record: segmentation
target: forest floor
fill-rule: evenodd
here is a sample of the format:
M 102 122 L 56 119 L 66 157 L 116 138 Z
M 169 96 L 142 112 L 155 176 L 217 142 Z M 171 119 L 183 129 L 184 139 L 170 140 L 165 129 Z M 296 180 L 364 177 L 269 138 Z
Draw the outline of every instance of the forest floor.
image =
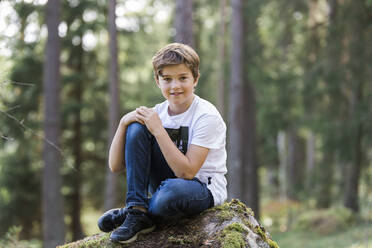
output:
M 337 231 L 331 234 L 324 235 L 317 233 L 313 231 L 301 231 L 293 230 L 286 232 L 282 233 L 282 232 L 271 233 L 272 238 L 276 241 L 281 248 L 349 248 L 372 248 L 372 222 L 368 223 L 356 224 L 345 230 L 341 231 Z

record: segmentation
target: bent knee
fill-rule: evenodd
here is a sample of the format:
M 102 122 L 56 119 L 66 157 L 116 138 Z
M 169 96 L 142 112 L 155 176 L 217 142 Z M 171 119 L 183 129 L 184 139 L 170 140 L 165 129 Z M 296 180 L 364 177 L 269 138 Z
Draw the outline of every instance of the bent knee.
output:
M 137 122 L 132 122 L 134 123 L 129 124 L 127 128 L 126 135 L 127 138 L 131 138 L 136 137 L 139 135 L 146 135 L 148 131 L 147 130 L 146 126 L 141 124 Z
M 184 198 L 185 186 L 185 182 L 182 181 L 186 179 L 174 178 L 176 179 L 168 179 L 162 182 L 159 189 L 153 196 L 150 203 L 149 211 L 152 216 L 165 218 L 170 216 L 168 215 L 175 211 L 176 205 L 179 200 Z

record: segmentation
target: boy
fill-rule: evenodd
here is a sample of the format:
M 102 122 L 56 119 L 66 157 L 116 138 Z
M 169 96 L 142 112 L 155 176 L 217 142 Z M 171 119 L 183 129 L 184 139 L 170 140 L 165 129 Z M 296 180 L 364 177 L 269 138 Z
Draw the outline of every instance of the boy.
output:
M 152 108 L 142 106 L 123 116 L 112 142 L 109 153 L 109 168 L 114 172 L 120 171 L 126 168 L 127 172 L 127 185 L 126 208 L 109 210 L 98 221 L 99 228 L 103 231 L 108 232 L 118 227 L 111 235 L 110 239 L 115 242 L 128 243 L 136 240 L 138 234 L 150 232 L 155 228 L 153 222 L 157 220 L 174 219 L 197 214 L 212 206 L 221 204 L 226 198 L 226 152 L 225 147 L 226 125 L 215 107 L 210 103 L 194 94 L 194 89 L 199 81 L 199 58 L 196 52 L 189 46 L 177 43 L 172 43 L 159 50 L 153 58 L 153 64 L 156 83 L 166 100 Z M 148 191 L 153 196 L 148 199 Z

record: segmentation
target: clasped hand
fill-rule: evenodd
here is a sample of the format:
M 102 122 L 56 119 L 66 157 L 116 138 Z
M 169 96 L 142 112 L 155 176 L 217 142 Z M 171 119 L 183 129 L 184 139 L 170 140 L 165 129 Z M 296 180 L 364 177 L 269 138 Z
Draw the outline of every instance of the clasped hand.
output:
M 146 125 L 147 129 L 155 136 L 156 136 L 157 132 L 161 130 L 163 128 L 162 123 L 158 115 L 153 109 L 145 107 L 146 106 L 141 106 L 135 110 L 136 115 L 136 119 L 142 124 Z

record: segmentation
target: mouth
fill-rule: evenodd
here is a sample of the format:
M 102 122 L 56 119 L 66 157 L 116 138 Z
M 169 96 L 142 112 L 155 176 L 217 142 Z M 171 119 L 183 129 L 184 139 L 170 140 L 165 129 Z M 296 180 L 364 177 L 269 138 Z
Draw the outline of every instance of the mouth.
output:
M 183 92 L 172 92 L 174 93 L 170 93 L 170 95 L 177 96 L 181 95 Z

